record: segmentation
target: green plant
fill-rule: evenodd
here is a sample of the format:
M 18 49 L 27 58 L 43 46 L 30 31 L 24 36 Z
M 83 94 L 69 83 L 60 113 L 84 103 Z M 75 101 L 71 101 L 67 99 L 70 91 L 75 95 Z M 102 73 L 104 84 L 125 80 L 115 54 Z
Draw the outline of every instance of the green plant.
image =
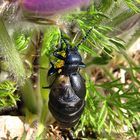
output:
M 132 1 L 128 0 L 102 0 L 98 1 L 91 1 L 91 6 L 86 10 L 84 10 L 64 16 L 63 20 L 73 26 L 74 21 L 74 28 L 78 28 L 79 34 L 76 31 L 74 38 L 66 36 L 69 41 L 73 45 L 77 43 L 80 38 L 85 35 L 86 31 L 92 27 L 93 29 L 86 41 L 80 47 L 80 51 L 84 56 L 86 53 L 85 62 L 87 66 L 84 72 L 86 72 L 85 76 L 87 87 L 87 96 L 86 98 L 87 102 L 84 114 L 83 114 L 79 123 L 75 128 L 75 135 L 80 137 L 91 138 L 86 133 L 87 130 L 94 135 L 94 139 L 127 139 L 130 137 L 139 137 L 140 131 L 139 123 L 140 117 L 139 111 L 140 107 L 139 102 L 139 79 L 139 67 L 128 54 L 127 51 L 137 40 L 140 36 L 139 31 L 140 30 L 139 13 L 140 1 L 136 0 Z M 24 77 L 32 75 L 32 61 L 29 57 L 29 54 L 34 54 L 32 47 L 34 40 L 33 38 L 36 31 L 18 28 L 14 33 L 12 37 L 14 41 L 11 41 L 1 18 L 0 30 L 4 33 L 5 37 L 0 34 L 0 41 L 1 49 L 0 54 L 5 58 L 5 62 L 7 66 L 5 69 L 13 74 L 15 78 L 14 79 L 19 87 L 21 85 L 28 79 Z M 41 131 L 39 129 L 38 137 L 42 132 L 42 122 L 44 125 L 48 111 L 46 102 L 48 98 L 49 91 L 40 88 L 47 85 L 46 72 L 49 66 L 49 60 L 54 59 L 51 55 L 54 50 L 59 46 L 60 38 L 60 29 L 56 26 L 47 26 L 44 31 L 43 45 L 42 46 L 40 61 L 40 70 L 39 74 L 40 82 L 39 81 L 40 93 L 43 98 L 43 103 L 44 107 L 40 106 L 39 116 L 38 120 L 40 121 Z M 32 94 L 31 98 L 39 94 L 34 94 L 34 90 L 32 86 L 32 82 L 31 79 L 29 83 L 25 84 L 27 90 L 23 86 L 23 93 L 29 89 L 31 95 Z M 18 98 L 12 94 L 16 89 L 16 87 L 11 91 L 9 86 L 5 86 L 7 91 L 13 95 L 10 97 L 11 101 L 7 105 L 15 103 Z M 25 67 L 29 68 L 25 74 L 24 66 L 21 60 L 20 56 L 29 63 Z M 5 97 L 7 93 L 0 90 L 1 95 L 5 95 L 3 100 L 5 101 Z M 16 44 L 16 47 L 11 47 L 11 44 Z M 95 73 L 93 74 L 87 74 L 92 71 Z M 121 76 L 115 76 L 116 72 Z M 4 83 L 0 83 L 0 87 L 2 87 Z M 73 29 L 69 26 L 68 31 Z M 4 49 L 4 55 L 1 53 Z M 27 98 L 30 96 L 25 94 Z
M 13 93 L 16 91 L 16 84 L 14 82 L 6 81 L 4 83 L 3 81 L 0 85 L 0 108 L 12 106 L 16 106 L 16 102 L 19 101 L 19 96 Z

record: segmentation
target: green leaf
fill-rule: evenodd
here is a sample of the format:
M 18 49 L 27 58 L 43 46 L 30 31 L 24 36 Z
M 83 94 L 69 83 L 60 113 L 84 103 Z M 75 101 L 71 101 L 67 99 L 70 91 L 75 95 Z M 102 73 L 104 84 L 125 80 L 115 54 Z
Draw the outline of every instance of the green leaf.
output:
M 3 81 L 5 82 L 1 82 L 0 85 L 0 107 L 4 107 L 8 106 L 6 107 L 11 106 L 15 106 L 17 101 L 19 101 L 19 96 L 15 95 L 14 96 L 15 89 L 16 91 L 15 83 L 10 81 Z
M 98 126 L 98 131 L 101 132 L 101 130 L 106 120 L 107 114 L 108 114 L 106 106 L 106 101 L 104 101 L 103 104 L 101 111 L 99 113 Z
M 98 56 L 98 54 L 90 48 L 84 45 L 82 45 L 78 48 L 88 53 L 89 54 L 91 54 L 93 56 Z

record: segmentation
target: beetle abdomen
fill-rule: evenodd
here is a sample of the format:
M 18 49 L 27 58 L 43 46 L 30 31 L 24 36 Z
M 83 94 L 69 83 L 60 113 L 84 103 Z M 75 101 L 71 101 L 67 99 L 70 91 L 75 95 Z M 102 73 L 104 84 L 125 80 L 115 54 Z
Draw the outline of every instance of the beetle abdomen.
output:
M 80 99 L 75 92 L 74 88 L 72 86 L 70 81 L 70 77 L 68 76 L 67 76 L 62 75 L 58 76 L 52 86 L 51 91 L 49 97 L 49 108 L 52 114 L 55 118 L 61 127 L 65 128 L 72 127 L 77 123 L 84 109 L 85 103 L 84 98 Z M 82 85 L 85 86 L 85 84 Z M 82 93 L 85 94 L 87 93 Z M 79 80 L 81 80 L 80 78 Z
M 52 105 L 50 100 L 49 103 L 49 110 L 50 110 L 54 117 L 62 128 L 66 128 L 73 127 L 78 121 L 83 111 L 85 105 L 85 101 L 83 102 L 82 103 L 79 109 L 78 107 L 76 112 L 75 109 L 70 108 L 70 112 L 68 112 L 69 108 L 70 107 L 64 107 L 63 111 L 64 110 L 63 112 L 61 111 L 60 110 L 55 104 L 55 107 L 53 103 Z M 65 111 L 66 110 L 68 111 Z

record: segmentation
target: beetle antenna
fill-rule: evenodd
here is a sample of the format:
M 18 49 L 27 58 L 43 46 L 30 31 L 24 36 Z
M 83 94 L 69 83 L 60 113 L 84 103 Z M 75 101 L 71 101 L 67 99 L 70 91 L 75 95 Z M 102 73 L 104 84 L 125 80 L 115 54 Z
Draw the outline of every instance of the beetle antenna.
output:
M 62 41 L 67 45 L 65 46 L 69 46 L 69 45 L 63 35 L 61 31 L 61 37 Z
M 76 46 L 77 48 L 86 40 L 93 28 L 93 27 L 90 29 L 89 29 L 85 36 L 81 39 L 80 43 Z

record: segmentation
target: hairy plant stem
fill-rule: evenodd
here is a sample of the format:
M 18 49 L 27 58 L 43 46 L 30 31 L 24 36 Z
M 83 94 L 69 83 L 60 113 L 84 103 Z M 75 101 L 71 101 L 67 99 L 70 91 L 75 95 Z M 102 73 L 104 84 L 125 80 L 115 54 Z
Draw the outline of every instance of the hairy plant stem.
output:
M 21 59 L 18 52 L 15 47 L 14 44 L 11 39 L 8 33 L 3 20 L 0 16 L 0 56 L 4 58 L 7 63 L 8 67 L 8 71 L 13 75 L 15 80 L 18 84 L 19 85 L 23 85 L 24 81 L 24 79 L 26 76 L 25 71 L 22 60 Z

